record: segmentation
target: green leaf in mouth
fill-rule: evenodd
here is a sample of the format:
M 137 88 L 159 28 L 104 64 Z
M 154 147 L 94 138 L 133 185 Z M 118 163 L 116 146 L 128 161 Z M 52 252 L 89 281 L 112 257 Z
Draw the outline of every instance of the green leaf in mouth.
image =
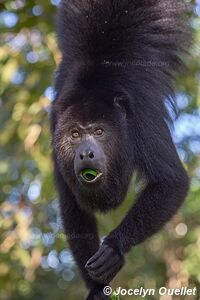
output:
M 92 181 L 98 176 L 99 172 L 97 170 L 91 169 L 83 169 L 81 173 L 83 178 L 87 181 Z

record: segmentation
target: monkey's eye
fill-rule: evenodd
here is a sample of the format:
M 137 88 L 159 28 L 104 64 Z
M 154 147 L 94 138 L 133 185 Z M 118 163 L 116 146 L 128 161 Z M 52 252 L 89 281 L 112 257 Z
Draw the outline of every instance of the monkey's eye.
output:
M 80 137 L 80 133 L 78 131 L 74 131 L 71 133 L 71 137 L 74 139 L 76 139 Z
M 99 129 L 95 130 L 95 135 L 101 136 L 103 133 L 103 129 Z

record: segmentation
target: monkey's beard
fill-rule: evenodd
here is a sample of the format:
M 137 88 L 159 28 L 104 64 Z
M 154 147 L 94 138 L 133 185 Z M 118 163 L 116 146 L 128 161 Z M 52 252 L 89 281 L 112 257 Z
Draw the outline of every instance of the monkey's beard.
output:
M 120 163 L 113 162 L 112 166 L 106 163 L 107 172 L 103 174 L 102 179 L 94 184 L 88 185 L 81 184 L 77 179 L 74 180 L 74 184 L 71 186 L 73 194 L 74 194 L 77 202 L 79 206 L 87 211 L 97 211 L 106 212 L 110 210 L 115 208 L 121 204 L 124 199 L 126 195 L 131 178 L 129 179 L 127 176 L 126 184 L 124 184 L 124 188 L 122 188 L 121 182 L 123 174 L 123 170 L 120 169 Z

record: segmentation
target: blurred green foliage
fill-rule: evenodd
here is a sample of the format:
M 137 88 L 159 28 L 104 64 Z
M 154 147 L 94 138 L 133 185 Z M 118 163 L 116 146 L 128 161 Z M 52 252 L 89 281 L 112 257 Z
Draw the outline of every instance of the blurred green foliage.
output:
M 19 0 L 14 1 L 8 0 L 0 2 L 0 67 L 1 71 L 0 98 L 0 300 L 8 300 L 42 299 L 46 300 L 83 299 L 86 292 L 66 243 L 60 219 L 57 197 L 52 177 L 51 144 L 48 116 L 53 95 L 52 83 L 54 70 L 60 59 L 60 54 L 57 48 L 54 29 L 56 6 L 59 1 Z M 174 138 L 180 155 L 191 177 L 191 189 L 186 202 L 179 213 L 168 223 L 162 231 L 141 245 L 132 250 L 126 258 L 126 266 L 112 283 L 113 288 L 121 287 L 126 288 L 137 288 L 142 286 L 148 288 L 191 286 L 199 287 L 200 275 L 200 211 L 199 207 L 200 193 L 200 89 L 199 85 L 200 79 L 200 1 L 189 1 L 193 8 L 190 18 L 190 22 L 194 35 L 195 44 L 191 48 L 191 56 L 187 58 L 188 71 L 177 79 L 177 100 L 180 114 L 175 122 Z M 118 223 L 131 204 L 135 187 L 131 185 L 127 200 L 119 210 L 106 216 L 99 215 L 101 235 L 105 235 Z M 165 300 L 172 300 L 171 296 L 167 297 L 149 296 L 148 300 L 160 299 Z M 176 298 L 177 299 L 199 300 L 200 294 L 196 296 Z M 122 299 L 131 299 L 125 295 Z M 140 299 L 137 295 L 134 299 Z

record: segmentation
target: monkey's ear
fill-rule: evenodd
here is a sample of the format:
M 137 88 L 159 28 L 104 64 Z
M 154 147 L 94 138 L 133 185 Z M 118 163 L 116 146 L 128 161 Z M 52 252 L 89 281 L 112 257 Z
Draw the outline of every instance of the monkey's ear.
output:
M 115 107 L 121 111 L 124 115 L 124 116 L 128 116 L 126 115 L 128 114 L 130 109 L 128 99 L 124 96 L 117 96 L 115 97 L 114 98 L 114 103 Z

